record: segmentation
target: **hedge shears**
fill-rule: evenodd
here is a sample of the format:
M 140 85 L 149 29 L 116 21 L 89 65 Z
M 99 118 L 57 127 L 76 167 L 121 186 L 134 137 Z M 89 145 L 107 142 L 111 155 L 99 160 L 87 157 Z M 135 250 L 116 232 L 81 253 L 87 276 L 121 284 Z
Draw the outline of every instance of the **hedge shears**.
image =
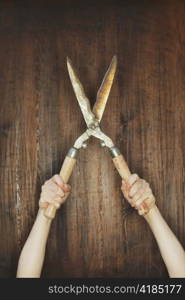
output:
M 69 75 L 73 88 L 75 94 L 86 124 L 88 129 L 84 132 L 81 136 L 77 138 L 72 148 L 70 148 L 64 160 L 60 173 L 60 175 L 64 182 L 67 183 L 71 175 L 76 162 L 77 152 L 82 148 L 87 148 L 87 141 L 91 136 L 95 137 L 99 139 L 102 147 L 107 147 L 110 152 L 115 166 L 122 179 L 127 180 L 131 174 L 131 173 L 123 156 L 119 150 L 114 144 L 112 140 L 101 130 L 100 126 L 100 122 L 102 118 L 108 98 L 111 88 L 115 74 L 117 66 L 117 60 L 116 56 L 114 56 L 106 73 L 104 77 L 101 85 L 97 93 L 96 101 L 92 110 L 91 109 L 89 100 L 85 93 L 83 86 L 80 81 L 76 71 L 70 59 L 67 57 L 67 66 Z M 56 209 L 51 203 L 46 209 L 44 215 L 50 219 L 52 219 L 55 217 Z M 141 208 L 141 209 L 145 210 L 145 202 Z

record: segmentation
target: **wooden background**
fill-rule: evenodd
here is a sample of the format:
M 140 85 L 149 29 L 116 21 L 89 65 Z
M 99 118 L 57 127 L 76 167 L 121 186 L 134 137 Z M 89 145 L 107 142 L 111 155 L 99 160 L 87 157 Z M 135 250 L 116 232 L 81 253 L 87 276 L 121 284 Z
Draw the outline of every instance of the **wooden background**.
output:
M 132 171 L 136 172 L 150 182 L 157 199 L 157 203 L 165 218 L 183 245 L 185 245 L 184 207 L 185 197 L 185 1 L 142 1 L 79 1 L 39 0 L 33 1 L 0 1 L 0 8 L 0 179 L 0 277 L 15 277 L 18 257 L 36 216 L 41 186 L 45 180 L 58 172 L 67 151 L 73 144 L 75 140 L 85 129 L 85 124 L 70 83 L 66 67 L 66 55 L 70 57 L 78 70 L 82 81 L 93 104 L 100 83 L 113 55 L 118 54 L 118 70 L 102 122 L 102 127 L 121 149 Z M 101 149 L 97 140 L 92 138 L 87 149 L 80 152 L 76 168 L 71 179 L 72 193 L 66 204 L 62 207 L 53 223 L 49 238 L 42 277 L 167 277 L 167 273 L 161 258 L 155 241 L 144 219 L 138 216 L 123 199 L 120 189 L 121 180 L 114 168 L 109 154 L 105 149 Z

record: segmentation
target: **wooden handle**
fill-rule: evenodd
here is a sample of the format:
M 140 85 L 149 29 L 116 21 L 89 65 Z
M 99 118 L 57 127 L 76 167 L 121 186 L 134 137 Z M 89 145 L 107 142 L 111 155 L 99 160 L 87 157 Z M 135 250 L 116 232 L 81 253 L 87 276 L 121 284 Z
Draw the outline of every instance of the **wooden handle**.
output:
M 116 168 L 122 179 L 125 179 L 123 180 L 127 181 L 129 177 L 131 174 L 131 173 L 125 160 L 122 154 L 119 155 L 113 158 L 113 162 Z
M 119 155 L 113 158 L 113 162 L 116 168 L 122 179 L 125 179 L 123 180 L 127 181 L 129 177 L 131 174 L 131 173 L 125 160 L 122 154 Z M 146 207 L 146 203 L 144 201 L 143 203 L 140 209 L 139 208 L 139 213 L 143 215 L 145 211 Z
M 66 156 L 61 169 L 60 174 L 61 177 L 65 183 L 67 183 L 71 175 L 76 162 L 76 159 L 71 157 Z M 46 209 L 44 214 L 47 218 L 52 219 L 54 218 L 56 213 L 56 207 L 50 204 Z

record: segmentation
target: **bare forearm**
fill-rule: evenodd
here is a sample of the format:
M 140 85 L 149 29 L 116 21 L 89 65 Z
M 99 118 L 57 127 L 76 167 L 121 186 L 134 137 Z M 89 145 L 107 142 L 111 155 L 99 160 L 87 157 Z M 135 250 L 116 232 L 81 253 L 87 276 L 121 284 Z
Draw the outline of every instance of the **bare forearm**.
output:
M 155 237 L 157 242 L 163 259 L 168 271 L 170 277 L 185 277 L 185 253 L 180 243 L 169 227 L 160 213 L 159 210 L 156 205 L 149 211 L 149 212 L 145 217 L 145 218 L 149 225 Z
M 43 213 L 43 209 L 39 209 L 39 211 L 36 219 L 31 231 L 25 244 L 23 248 L 20 256 L 18 265 L 17 276 L 18 278 L 33 277 L 35 278 L 40 277 L 41 272 L 45 254 L 45 250 L 51 223 L 51 220 L 45 217 Z

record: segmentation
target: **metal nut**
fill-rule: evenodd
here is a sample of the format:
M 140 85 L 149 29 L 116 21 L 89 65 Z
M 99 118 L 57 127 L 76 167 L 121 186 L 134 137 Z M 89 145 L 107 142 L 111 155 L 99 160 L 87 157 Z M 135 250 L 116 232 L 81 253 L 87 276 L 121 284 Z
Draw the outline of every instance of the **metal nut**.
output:
M 101 147 L 105 147 L 106 145 L 104 141 L 103 140 L 100 144 Z
M 82 148 L 85 148 L 83 149 L 87 148 L 87 143 L 83 143 L 82 146 Z

